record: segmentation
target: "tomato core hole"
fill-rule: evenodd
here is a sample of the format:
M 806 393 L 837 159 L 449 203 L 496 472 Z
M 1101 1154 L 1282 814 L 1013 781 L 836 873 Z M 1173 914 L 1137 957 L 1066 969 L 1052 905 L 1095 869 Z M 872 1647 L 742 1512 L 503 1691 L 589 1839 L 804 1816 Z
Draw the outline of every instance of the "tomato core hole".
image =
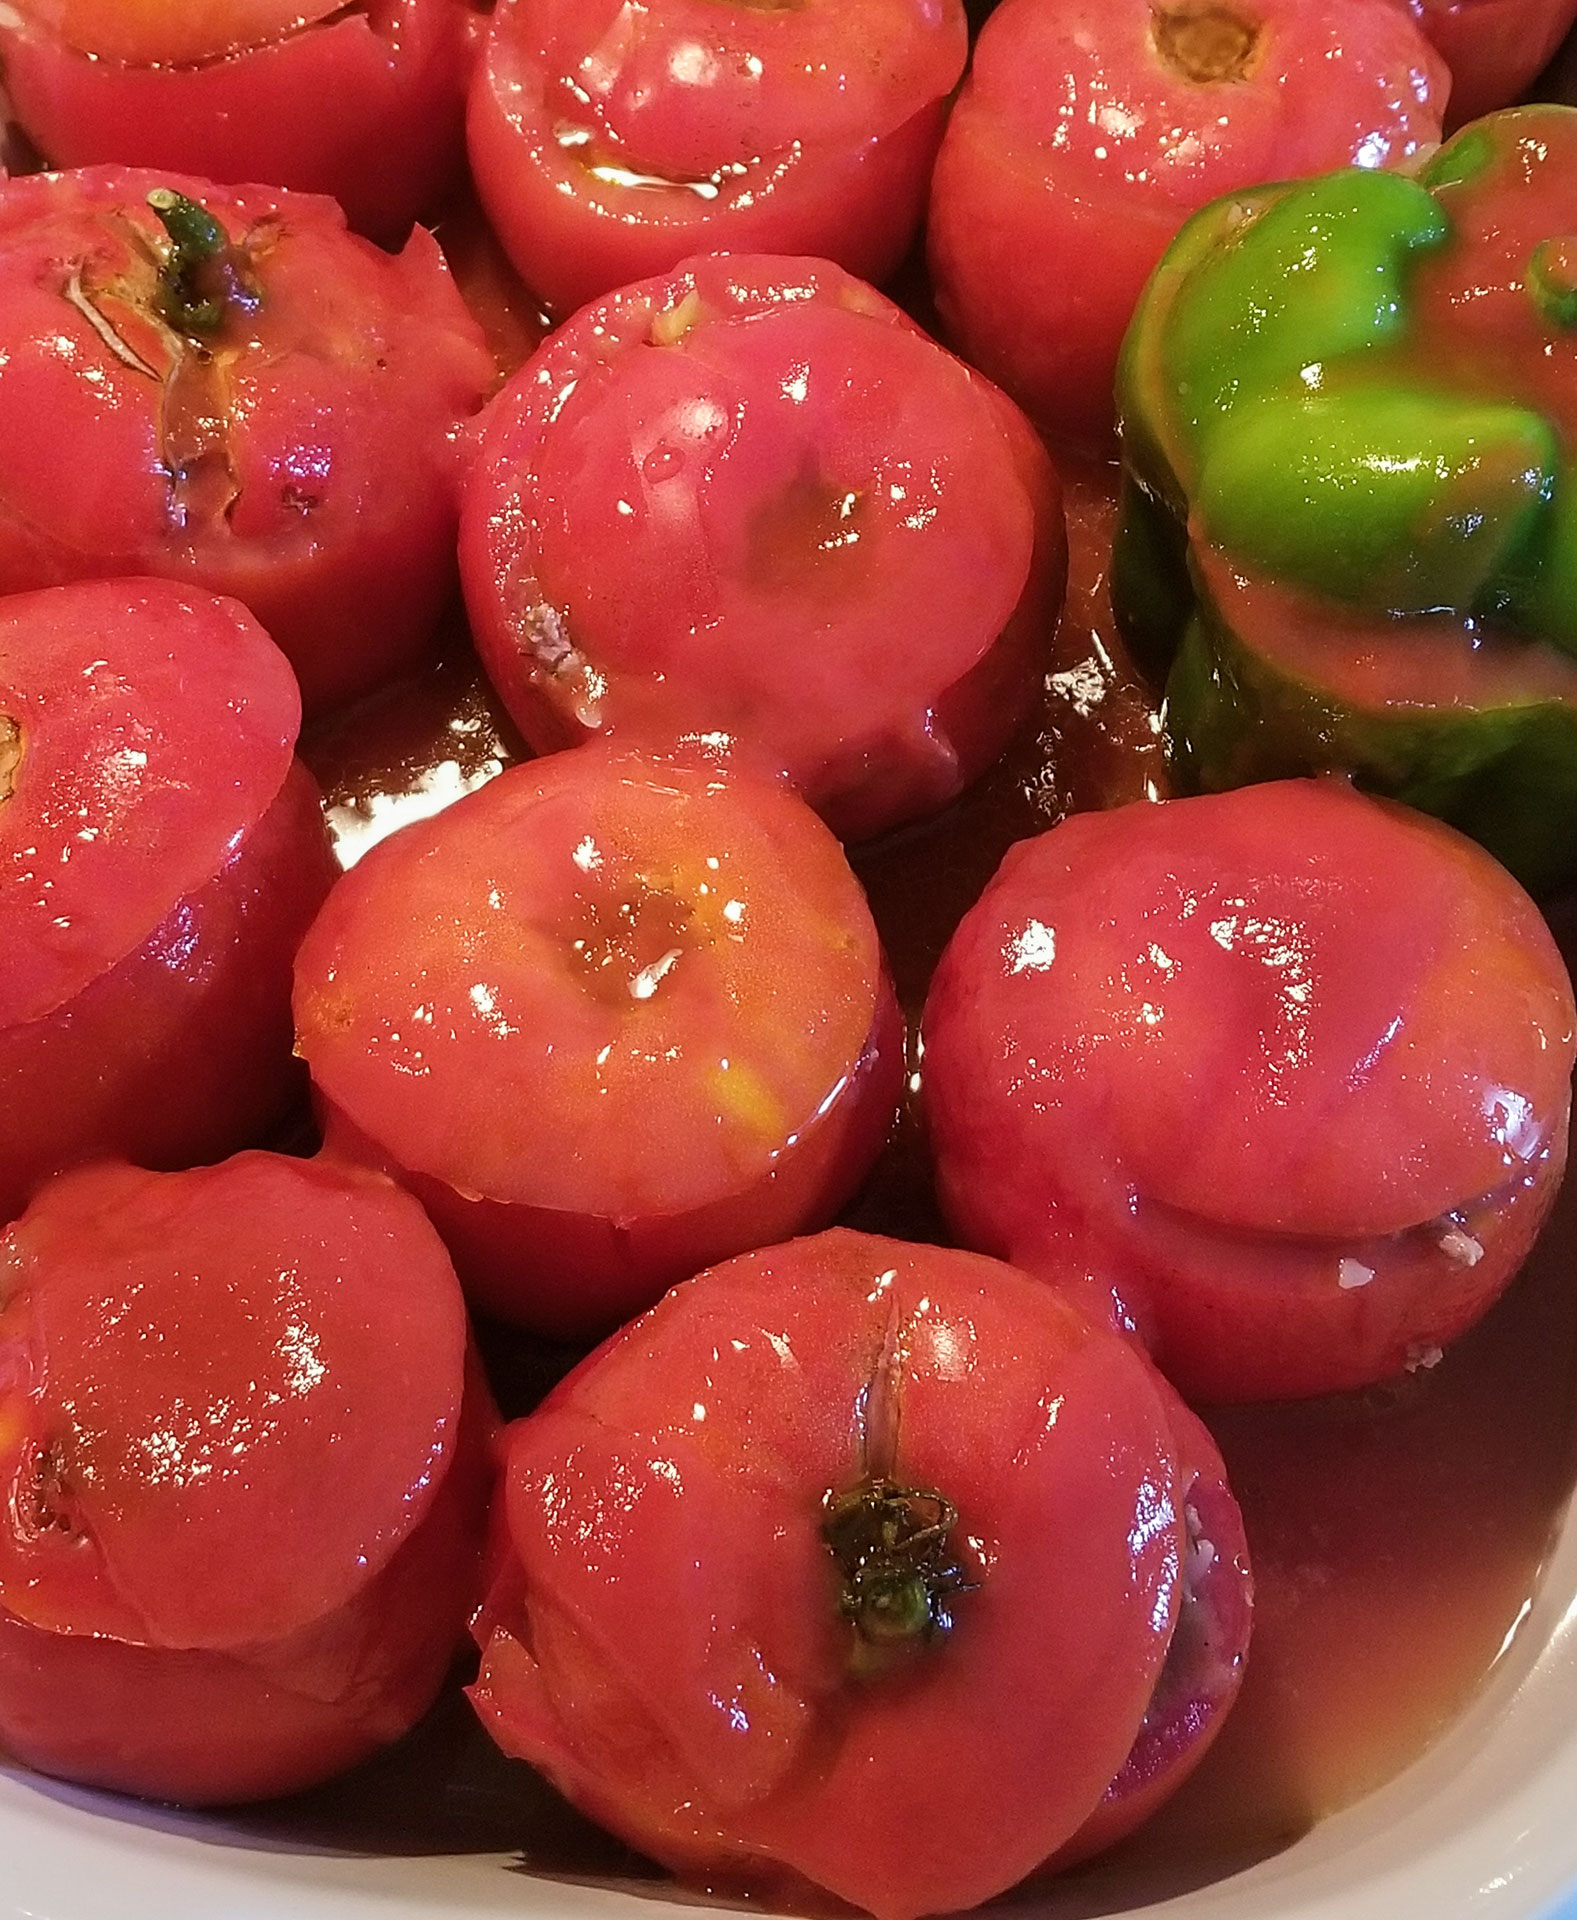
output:
M 1161 60 L 1184 80 L 1197 85 L 1230 84 L 1245 80 L 1254 68 L 1262 37 L 1261 26 L 1228 7 L 1187 5 L 1152 10 L 1151 40 Z
M 707 942 L 697 927 L 692 909 L 672 891 L 636 882 L 631 889 L 584 898 L 567 934 L 573 969 L 587 992 L 606 1005 L 619 1009 L 642 1005 L 654 997 L 688 952 Z
M 750 581 L 771 593 L 800 586 L 835 567 L 841 580 L 849 558 L 858 553 L 867 530 L 864 494 L 818 475 L 801 475 L 757 510 L 750 529 L 747 561 Z

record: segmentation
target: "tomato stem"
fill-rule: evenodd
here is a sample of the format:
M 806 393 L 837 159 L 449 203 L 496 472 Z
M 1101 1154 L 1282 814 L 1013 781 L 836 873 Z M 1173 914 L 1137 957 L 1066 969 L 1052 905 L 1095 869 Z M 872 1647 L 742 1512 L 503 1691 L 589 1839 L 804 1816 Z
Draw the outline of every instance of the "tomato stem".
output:
M 22 755 L 22 734 L 18 722 L 4 713 L 0 713 L 0 806 L 11 798 L 15 788 L 15 779 Z
M 885 1477 L 872 1477 L 841 1493 L 831 1489 L 824 1497 L 821 1533 L 841 1576 L 837 1609 L 854 1629 L 855 1649 L 850 1668 L 858 1675 L 885 1672 L 896 1659 L 952 1630 L 952 1597 L 974 1586 L 952 1552 L 949 1536 L 958 1519 L 956 1507 L 939 1492 L 903 1487 Z
M 261 300 L 243 252 L 232 244 L 222 224 L 206 209 L 175 190 L 160 188 L 148 193 L 147 202 L 169 235 L 169 249 L 159 273 L 158 310 L 172 329 L 200 343 L 219 333 L 232 311 L 251 313 Z

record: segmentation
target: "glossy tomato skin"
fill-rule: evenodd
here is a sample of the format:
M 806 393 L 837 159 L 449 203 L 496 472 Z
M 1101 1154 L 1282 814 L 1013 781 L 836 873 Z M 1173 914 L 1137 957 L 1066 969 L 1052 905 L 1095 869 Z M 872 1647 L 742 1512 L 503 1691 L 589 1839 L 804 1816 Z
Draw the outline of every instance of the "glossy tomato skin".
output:
M 1067 575 L 1060 483 L 1032 427 L 1001 394 L 925 336 L 889 301 L 828 262 L 708 255 L 593 305 L 556 333 L 494 404 L 462 514 L 462 575 L 478 647 L 493 683 L 531 744 L 544 753 L 596 736 L 655 748 L 720 735 L 791 781 L 843 839 L 866 838 L 945 805 L 997 757 L 1034 707 Z
M 386 1167 L 421 1196 L 447 1239 L 472 1299 L 488 1313 L 567 1338 L 605 1332 L 712 1259 L 834 1217 L 873 1163 L 895 1116 L 902 1066 L 902 1027 L 868 907 L 835 839 L 782 784 L 702 756 L 654 758 L 594 744 L 511 770 L 434 819 L 405 829 L 373 849 L 338 886 L 299 953 L 295 1002 L 298 1034 L 333 1150 Z
M 802 1901 L 806 1881 L 887 1920 L 968 1907 L 1015 1883 L 1083 1825 L 1131 1747 L 1163 1665 L 1179 1602 L 1185 1534 L 1178 1402 L 1138 1353 L 1029 1277 L 961 1253 L 838 1231 L 738 1258 L 679 1288 L 594 1355 L 506 1439 L 501 1563 L 475 1627 L 484 1659 L 472 1699 L 491 1734 L 625 1839 L 690 1878 Z M 826 1503 L 878 1480 L 956 1511 L 935 1551 L 947 1624 L 876 1661 L 839 1605 L 840 1574 L 824 1535 Z
M 156 573 L 241 599 L 292 661 L 308 711 L 346 701 L 413 664 L 426 647 L 454 583 L 458 430 L 492 385 L 493 360 L 424 230 L 394 259 L 348 232 L 331 202 L 264 189 L 220 189 L 172 176 L 109 168 L 12 180 L 0 188 L 0 475 L 0 589 L 10 591 L 116 574 Z M 207 205 L 239 249 L 249 300 L 231 305 L 213 339 L 195 343 L 158 319 L 156 259 L 164 238 L 146 195 L 169 187 Z
M 0 1528 L 0 1741 L 23 1762 L 79 1782 L 196 1805 L 296 1791 L 352 1764 L 414 1724 L 441 1686 L 478 1587 L 495 1420 L 481 1371 L 468 1363 L 465 1311 L 443 1247 L 409 1198 L 371 1175 L 250 1153 L 198 1172 L 156 1176 L 109 1163 L 55 1181 L 0 1243 L 0 1465 L 7 1491 Z
M 471 93 L 467 136 L 474 177 L 490 218 L 524 279 L 558 317 L 625 283 L 668 271 L 693 253 L 717 250 L 827 256 L 870 281 L 884 279 L 903 259 L 920 219 L 948 99 L 966 58 L 966 23 L 959 0 L 876 0 L 857 8 L 820 0 L 789 7 L 716 8 L 706 0 L 664 0 L 636 11 L 605 0 L 500 0 Z
M 1487 1308 L 1522 1262 L 1557 1190 L 1566 1152 L 1574 1026 L 1570 981 L 1537 907 L 1489 856 L 1448 827 L 1330 781 L 1292 781 L 1074 819 L 1013 851 L 954 939 L 935 978 L 925 1016 L 925 1094 L 944 1209 L 965 1240 L 1071 1284 L 1143 1337 L 1170 1378 L 1193 1400 L 1277 1398 L 1359 1387 L 1431 1358 Z
M 1411 8 L 1423 30 L 1450 68 L 1452 80 L 1447 124 L 1450 131 L 1518 99 L 1552 58 L 1577 16 L 1573 0 L 1410 0 Z
M 0 787 L 0 934 L 7 960 L 0 986 L 0 1221 L 14 1217 L 43 1176 L 92 1156 L 115 1154 L 166 1167 L 217 1158 L 260 1138 L 302 1089 L 291 1051 L 290 980 L 295 950 L 332 884 L 333 871 L 316 784 L 293 757 L 300 703 L 287 663 L 241 606 L 162 581 L 88 582 L 0 602 Z
M 413 220 L 436 211 L 461 174 L 464 150 L 464 101 L 475 57 L 480 17 L 465 0 L 378 0 L 350 11 L 313 3 L 264 8 L 164 9 L 161 19 L 138 7 L 59 7 L 50 0 L 26 0 L 0 20 L 0 53 L 15 114 L 46 161 L 61 168 L 121 164 L 239 184 L 260 182 L 339 200 L 355 230 L 385 243 L 403 242 Z
M 1150 0 L 1004 0 L 987 23 L 938 156 L 927 247 L 937 301 L 950 339 L 1054 436 L 1104 452 L 1113 436 L 1112 395 L 1119 346 L 1143 284 L 1189 213 L 1233 189 L 1353 164 L 1399 166 L 1439 139 L 1449 80 L 1443 64 L 1395 0 L 1234 0 L 1225 10 L 1150 5 Z M 1242 26 L 1245 72 L 1229 81 L 1193 78 L 1204 49 L 1167 52 L 1165 22 L 1220 11 Z

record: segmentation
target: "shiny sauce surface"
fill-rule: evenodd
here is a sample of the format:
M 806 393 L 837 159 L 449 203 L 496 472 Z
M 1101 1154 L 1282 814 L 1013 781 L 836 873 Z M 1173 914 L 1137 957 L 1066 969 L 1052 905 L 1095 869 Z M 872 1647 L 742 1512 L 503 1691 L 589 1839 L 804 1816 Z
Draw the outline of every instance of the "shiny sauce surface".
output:
M 1527 1270 L 1485 1322 L 1448 1354 L 1381 1389 L 1297 1404 L 1206 1411 L 1244 1510 L 1258 1587 L 1255 1636 L 1243 1693 L 1218 1743 L 1184 1791 L 1129 1843 L 1035 1894 L 1052 1912 L 1102 1913 L 1210 1881 L 1290 1844 L 1318 1820 L 1372 1791 L 1418 1756 L 1460 1710 L 1517 1632 L 1577 1473 L 1577 1292 L 1567 1278 L 1577 1257 L 1577 1189 L 1567 1190 Z M 1153 705 L 1113 631 L 1103 576 L 1113 510 L 1108 474 L 1092 473 L 1070 485 L 1071 585 L 1038 722 L 996 771 L 939 819 L 856 853 L 906 1008 L 917 1014 L 939 951 L 1013 840 L 1044 830 L 1071 810 L 1165 797 L 1166 772 Z M 226 1825 L 282 1843 L 410 1853 L 513 1851 L 530 1870 L 580 1879 L 657 1881 L 662 1877 L 587 1824 L 523 1767 L 493 1753 L 456 1690 L 410 1739 L 354 1776 L 295 1801 L 227 1816 Z M 524 751 L 492 701 L 457 623 L 445 656 L 429 672 L 310 734 L 303 749 L 324 787 L 342 859 L 350 862 L 385 833 L 476 788 Z M 915 1239 L 943 1237 L 912 1112 L 848 1218 L 849 1224 Z M 484 1347 L 507 1416 L 524 1412 L 577 1356 L 501 1329 L 484 1329 Z M 1577 952 L 1577 901 L 1550 910 L 1569 963 Z

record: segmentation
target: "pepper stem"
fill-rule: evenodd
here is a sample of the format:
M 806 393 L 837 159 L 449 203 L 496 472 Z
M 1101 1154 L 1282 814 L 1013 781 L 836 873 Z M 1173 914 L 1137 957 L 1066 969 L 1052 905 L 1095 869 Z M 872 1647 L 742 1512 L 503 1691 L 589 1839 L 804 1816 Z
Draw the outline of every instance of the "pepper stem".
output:
M 204 207 L 172 189 L 160 188 L 149 193 L 146 201 L 165 229 L 171 244 L 158 276 L 157 306 L 162 317 L 177 332 L 200 343 L 219 333 L 232 311 L 251 313 L 259 303 L 259 294 L 247 269 L 245 255 L 232 244 L 222 224 Z
M 841 1493 L 831 1489 L 824 1498 L 821 1535 L 839 1571 L 838 1611 L 855 1632 L 850 1671 L 863 1676 L 873 1676 L 952 1629 L 952 1598 L 974 1585 L 954 1556 L 948 1537 L 959 1516 L 952 1503 L 936 1491 L 902 1487 L 890 1479 L 874 1476 Z

